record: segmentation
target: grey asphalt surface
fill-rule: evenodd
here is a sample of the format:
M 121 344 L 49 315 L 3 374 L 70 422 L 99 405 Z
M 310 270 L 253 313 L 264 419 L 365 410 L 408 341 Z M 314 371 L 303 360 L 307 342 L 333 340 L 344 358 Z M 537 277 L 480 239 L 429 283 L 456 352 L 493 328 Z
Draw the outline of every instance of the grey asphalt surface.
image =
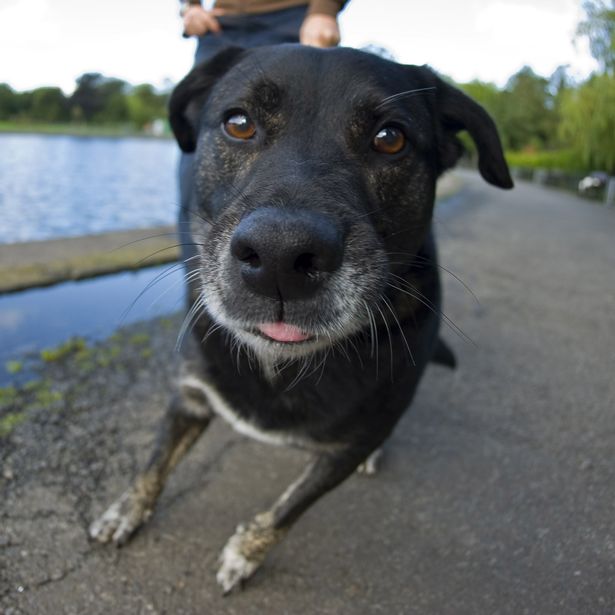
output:
M 146 325 L 151 352 L 115 358 L 112 366 L 93 372 L 68 391 L 62 406 L 52 414 L 39 409 L 0 445 L 0 613 L 16 613 L 319 614 L 615 614 L 615 212 L 558 191 L 521 183 L 509 193 L 484 185 L 474 173 L 463 173 L 465 188 L 436 212 L 442 264 L 471 288 L 479 303 L 454 276 L 444 272 L 445 312 L 475 343 L 470 344 L 446 326 L 443 334 L 456 351 L 460 367 L 454 372 L 430 366 L 414 403 L 390 441 L 378 476 L 370 478 L 355 476 L 314 506 L 299 522 L 243 591 L 223 599 L 214 579 L 217 555 L 236 526 L 267 506 L 302 469 L 303 454 L 248 441 L 217 422 L 172 477 L 151 522 L 122 550 L 91 545 L 86 538 L 86 524 L 126 487 L 135 468 L 146 457 L 153 427 L 163 410 L 173 372 L 169 358 L 175 338 L 174 328 L 157 322 Z M 50 367 L 50 378 L 74 380 L 74 365 Z

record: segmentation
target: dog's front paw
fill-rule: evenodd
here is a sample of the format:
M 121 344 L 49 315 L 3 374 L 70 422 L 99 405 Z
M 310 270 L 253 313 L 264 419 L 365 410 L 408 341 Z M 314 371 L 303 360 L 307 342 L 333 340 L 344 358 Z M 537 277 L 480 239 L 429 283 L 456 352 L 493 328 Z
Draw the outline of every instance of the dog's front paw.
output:
M 215 579 L 222 588 L 225 595 L 229 593 L 232 589 L 246 580 L 258 569 L 262 562 L 262 558 L 256 558 L 248 559 L 244 553 L 249 550 L 245 548 L 248 543 L 249 539 L 247 535 L 249 531 L 243 526 L 239 526 L 233 536 L 229 539 L 222 552 L 220 558 L 220 566 Z
M 148 520 L 153 511 L 153 503 L 150 498 L 146 497 L 135 488 L 130 488 L 117 500 L 96 520 L 89 526 L 89 534 L 92 539 L 102 543 L 112 542 L 119 546 L 125 544 L 139 527 Z
M 251 577 L 263 562 L 268 551 L 282 536 L 284 531 L 273 526 L 271 514 L 265 513 L 256 517 L 248 526 L 239 525 L 233 536 L 227 542 L 220 556 L 220 566 L 216 578 L 225 595 Z

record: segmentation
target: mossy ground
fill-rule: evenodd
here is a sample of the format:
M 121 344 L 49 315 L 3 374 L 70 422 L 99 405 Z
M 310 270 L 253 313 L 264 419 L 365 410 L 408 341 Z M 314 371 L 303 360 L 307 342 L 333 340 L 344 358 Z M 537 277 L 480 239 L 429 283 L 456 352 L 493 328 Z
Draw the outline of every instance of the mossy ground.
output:
M 108 369 L 110 379 L 119 372 L 132 370 L 137 363 L 151 360 L 154 356 L 154 338 L 143 324 L 119 330 L 103 342 L 92 343 L 81 337 L 71 338 L 54 347 L 42 349 L 37 353 L 11 360 L 5 366 L 8 373 L 23 376 L 19 381 L 0 388 L 0 439 L 9 437 L 13 431 L 37 412 L 52 412 L 67 408 L 93 376 L 100 380 Z M 159 328 L 170 334 L 177 327 L 176 316 L 153 320 Z

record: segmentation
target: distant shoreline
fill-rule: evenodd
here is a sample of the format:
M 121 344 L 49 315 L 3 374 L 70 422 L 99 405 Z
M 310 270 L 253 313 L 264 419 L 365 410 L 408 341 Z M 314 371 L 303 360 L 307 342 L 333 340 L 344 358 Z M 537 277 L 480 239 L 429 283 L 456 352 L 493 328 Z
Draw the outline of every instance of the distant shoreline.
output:
M 142 131 L 135 130 L 128 126 L 100 126 L 85 124 L 22 123 L 14 122 L 0 122 L 0 134 L 29 134 L 86 137 L 133 138 L 139 138 L 161 140 L 168 140 L 172 138 L 171 134 L 156 135 Z

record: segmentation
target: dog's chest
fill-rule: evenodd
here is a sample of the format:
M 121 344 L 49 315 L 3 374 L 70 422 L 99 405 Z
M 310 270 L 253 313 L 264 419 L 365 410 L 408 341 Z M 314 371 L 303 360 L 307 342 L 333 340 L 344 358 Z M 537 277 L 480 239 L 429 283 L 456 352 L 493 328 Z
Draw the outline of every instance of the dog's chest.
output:
M 226 421 L 236 431 L 241 434 L 264 443 L 282 446 L 296 446 L 313 448 L 312 444 L 307 438 L 303 438 L 289 432 L 277 430 L 265 430 L 242 416 L 214 385 L 194 375 L 190 375 L 183 378 L 180 382 L 180 387 L 199 390 L 205 397 L 211 410 Z

